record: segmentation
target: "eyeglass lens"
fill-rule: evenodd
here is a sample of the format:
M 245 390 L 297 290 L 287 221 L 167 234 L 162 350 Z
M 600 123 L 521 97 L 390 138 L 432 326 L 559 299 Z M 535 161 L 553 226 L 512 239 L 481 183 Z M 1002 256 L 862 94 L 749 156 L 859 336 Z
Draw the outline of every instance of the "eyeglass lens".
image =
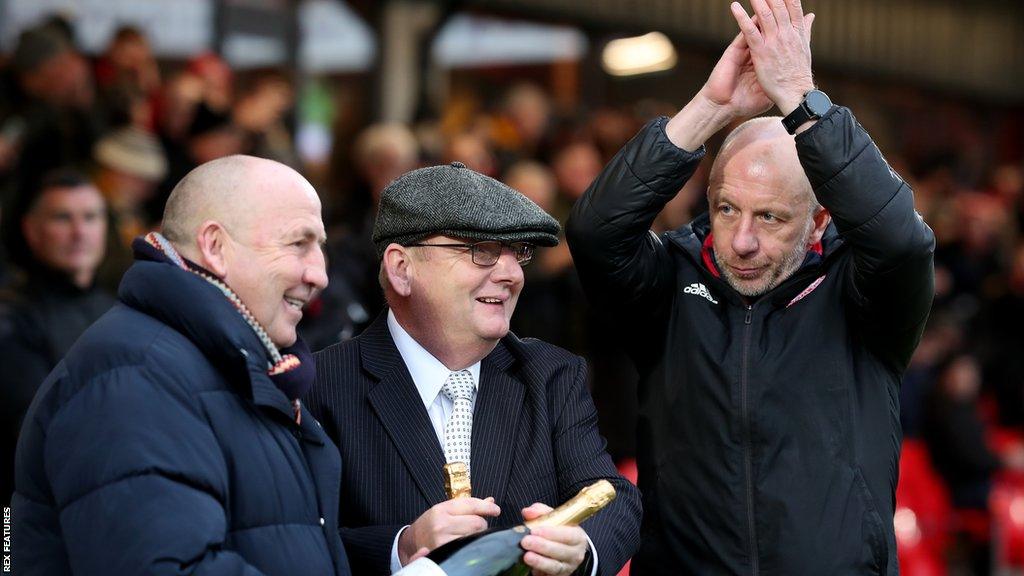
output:
M 500 257 L 504 246 L 500 241 L 483 241 L 472 244 L 472 258 L 474 263 L 478 265 L 487 266 L 495 264 Z M 533 245 L 522 242 L 514 242 L 508 245 L 514 256 L 519 264 L 523 265 L 529 262 L 532 258 L 534 250 Z

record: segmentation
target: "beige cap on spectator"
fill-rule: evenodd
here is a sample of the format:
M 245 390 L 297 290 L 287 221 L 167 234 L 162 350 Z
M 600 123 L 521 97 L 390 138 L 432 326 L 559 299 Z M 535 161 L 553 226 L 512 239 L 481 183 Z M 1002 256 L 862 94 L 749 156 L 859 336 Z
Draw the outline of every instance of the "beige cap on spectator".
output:
M 167 172 L 167 159 L 159 142 L 153 135 L 134 127 L 126 127 L 114 131 L 104 137 L 94 146 L 94 161 L 105 167 L 152 182 L 157 182 L 163 179 Z

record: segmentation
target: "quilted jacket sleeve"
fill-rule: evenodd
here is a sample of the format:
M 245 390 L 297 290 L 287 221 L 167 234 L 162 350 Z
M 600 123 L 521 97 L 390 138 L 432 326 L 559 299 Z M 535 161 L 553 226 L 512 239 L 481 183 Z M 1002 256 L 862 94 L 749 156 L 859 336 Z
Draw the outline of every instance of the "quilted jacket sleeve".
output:
M 667 202 L 675 196 L 693 173 L 705 153 L 703 148 L 691 153 L 676 147 L 665 134 L 666 117 L 662 117 L 650 122 L 612 159 L 575 206 L 566 225 L 566 235 L 578 273 L 592 305 L 619 320 L 629 324 L 647 327 L 663 324 L 667 316 L 664 312 L 670 304 L 674 270 L 667 249 L 650 229 L 651 224 Z
M 40 411 L 28 436 L 44 444 L 39 461 L 29 463 L 25 474 L 46 475 L 24 485 L 48 486 L 52 494 L 20 493 L 22 509 L 41 508 L 51 500 L 67 552 L 67 563 L 75 574 L 140 574 L 255 575 L 260 573 L 234 553 L 225 550 L 227 485 L 228 471 L 220 448 L 195 399 L 167 376 L 138 365 L 124 365 L 100 373 L 53 412 Z M 23 568 L 38 566 L 45 573 L 46 559 L 21 558 Z
M 852 249 L 853 265 L 848 279 L 852 303 L 862 321 L 867 343 L 878 355 L 900 369 L 905 367 L 919 340 L 929 313 L 934 290 L 933 265 L 934 235 L 914 208 L 912 190 L 891 168 L 869 136 L 846 108 L 836 106 L 815 124 L 796 138 L 799 157 L 819 202 L 829 210 L 839 232 Z

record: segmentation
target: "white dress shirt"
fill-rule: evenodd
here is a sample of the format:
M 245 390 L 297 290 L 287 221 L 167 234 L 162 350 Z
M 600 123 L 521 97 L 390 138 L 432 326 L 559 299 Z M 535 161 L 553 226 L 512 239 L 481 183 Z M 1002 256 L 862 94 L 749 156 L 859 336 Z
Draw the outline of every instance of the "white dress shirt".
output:
M 442 450 L 444 446 L 445 427 L 454 407 L 454 403 L 440 392 L 452 371 L 424 348 L 399 324 L 393 312 L 389 308 L 387 316 L 387 324 L 393 340 L 409 372 L 426 409 Z M 391 557 L 391 573 L 399 572 L 402 568 L 398 553 L 398 541 L 408 524 L 398 532 L 393 543 Z M 466 368 L 471 374 L 475 390 L 479 393 L 481 361 Z M 593 559 L 592 576 L 596 575 L 597 565 L 597 554 L 592 542 L 587 536 Z M 476 393 L 470 406 L 475 407 Z
M 441 392 L 441 390 L 452 371 L 425 349 L 401 327 L 391 310 L 388 310 L 387 323 L 394 342 L 409 372 L 426 409 L 442 449 L 444 448 L 445 427 L 455 404 Z M 478 392 L 481 364 L 479 361 L 466 368 L 472 376 L 474 387 Z M 475 394 L 471 402 L 471 407 L 475 406 Z

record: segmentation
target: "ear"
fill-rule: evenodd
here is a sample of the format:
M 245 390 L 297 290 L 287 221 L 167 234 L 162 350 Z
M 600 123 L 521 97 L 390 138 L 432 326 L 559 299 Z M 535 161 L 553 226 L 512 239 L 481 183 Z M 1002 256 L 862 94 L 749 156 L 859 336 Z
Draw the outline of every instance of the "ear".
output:
M 414 275 L 414 268 L 411 255 L 407 248 L 396 243 L 392 243 L 386 249 L 382 260 L 386 276 L 386 281 L 394 292 L 400 296 L 405 297 L 411 295 L 411 281 Z
M 228 270 L 228 253 L 230 249 L 227 232 L 220 223 L 211 220 L 205 222 L 199 227 L 196 237 L 196 245 L 200 259 L 199 264 L 221 278 L 226 278 Z
M 829 211 L 825 208 L 821 206 L 812 217 L 813 225 L 814 226 L 812 232 L 808 241 L 809 245 L 814 245 L 820 241 L 831 219 Z

